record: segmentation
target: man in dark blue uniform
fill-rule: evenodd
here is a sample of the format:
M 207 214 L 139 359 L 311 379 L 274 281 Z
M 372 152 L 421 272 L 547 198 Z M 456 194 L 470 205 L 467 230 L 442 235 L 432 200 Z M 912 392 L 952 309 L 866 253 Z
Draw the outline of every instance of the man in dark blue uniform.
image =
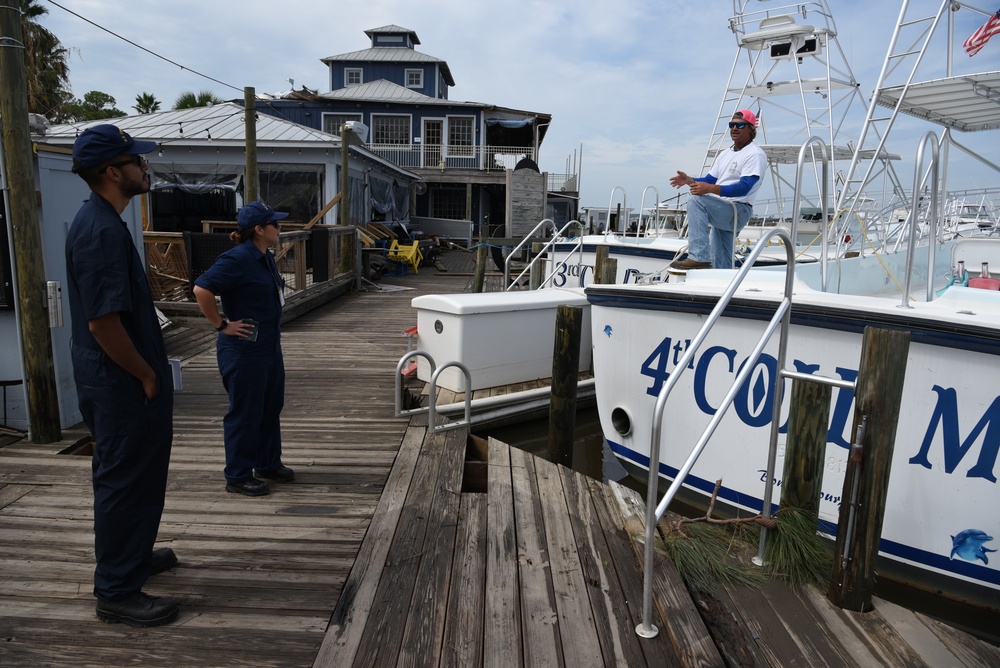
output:
M 149 596 L 141 590 L 149 576 L 172 567 L 178 560 L 170 548 L 153 549 L 162 513 L 172 437 L 172 380 L 163 340 L 145 274 L 144 264 L 121 214 L 133 196 L 150 191 L 148 167 L 142 155 L 156 148 L 154 142 L 138 141 L 111 124 L 91 127 L 78 136 L 73 149 L 73 170 L 85 180 L 93 193 L 74 218 L 66 243 L 67 283 L 72 322 L 72 357 L 81 413 L 95 440 L 93 470 L 97 616 L 106 622 L 122 622 L 135 626 L 154 626 L 171 622 L 178 614 L 178 605 L 170 599 Z

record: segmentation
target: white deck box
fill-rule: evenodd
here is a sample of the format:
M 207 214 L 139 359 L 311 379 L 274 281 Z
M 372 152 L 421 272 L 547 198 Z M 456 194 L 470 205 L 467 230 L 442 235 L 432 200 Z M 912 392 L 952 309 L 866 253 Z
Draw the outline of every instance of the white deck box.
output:
M 425 295 L 413 299 L 411 304 L 417 311 L 417 348 L 429 354 L 439 368 L 450 361 L 462 362 L 471 371 L 472 391 L 551 377 L 557 307 L 564 304 L 583 307 L 583 316 L 579 370 L 590 370 L 592 353 L 589 305 L 582 289 L 571 289 L 546 289 L 516 292 Z M 449 367 L 438 377 L 438 387 L 460 392 L 465 390 L 464 373 L 457 367 Z M 429 362 L 419 355 L 416 359 L 418 379 L 429 383 L 432 371 Z

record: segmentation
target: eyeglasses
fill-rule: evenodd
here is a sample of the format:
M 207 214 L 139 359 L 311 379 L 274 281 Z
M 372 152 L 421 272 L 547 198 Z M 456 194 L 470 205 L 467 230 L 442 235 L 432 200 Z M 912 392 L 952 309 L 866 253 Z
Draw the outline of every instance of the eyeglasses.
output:
M 731 129 L 735 128 L 741 130 L 746 128 L 750 124 L 746 122 L 729 122 L 728 127 Z
M 116 163 L 110 163 L 108 167 L 120 168 L 129 164 L 135 164 L 140 167 L 147 163 L 146 159 L 141 155 L 135 155 L 130 158 Z

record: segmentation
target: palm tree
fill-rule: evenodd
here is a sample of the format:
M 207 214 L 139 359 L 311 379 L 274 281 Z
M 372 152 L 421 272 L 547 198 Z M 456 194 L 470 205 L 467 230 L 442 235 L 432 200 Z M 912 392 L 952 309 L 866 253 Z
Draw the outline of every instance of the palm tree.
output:
M 145 92 L 144 92 L 136 96 L 135 100 L 136 104 L 132 107 L 140 114 L 147 114 L 156 112 L 160 110 L 161 105 L 160 101 L 156 99 L 155 95 Z
M 216 104 L 223 103 L 225 100 L 216 96 L 211 91 L 203 90 L 196 94 L 193 92 L 185 92 L 180 95 L 175 102 L 174 109 L 186 109 L 198 107 L 210 106 Z
M 40 17 L 48 14 L 48 9 L 34 0 L 20 0 L 22 38 L 24 43 L 26 85 L 29 111 L 52 117 L 57 116 L 63 104 L 71 98 L 68 75 L 69 71 L 67 62 L 68 50 L 63 47 L 56 36 L 37 22 Z

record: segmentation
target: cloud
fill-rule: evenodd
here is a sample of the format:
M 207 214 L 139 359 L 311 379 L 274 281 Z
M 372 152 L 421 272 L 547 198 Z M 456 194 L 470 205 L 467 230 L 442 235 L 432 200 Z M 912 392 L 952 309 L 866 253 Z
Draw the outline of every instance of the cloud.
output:
M 583 150 L 582 204 L 604 207 L 614 185 L 624 186 L 635 201 L 649 184 L 673 192 L 665 180 L 677 169 L 694 172 L 700 169 L 737 49 L 729 24 L 731 4 L 722 2 L 679 3 L 660 0 L 573 0 L 510 0 L 505 3 L 459 2 L 455 0 L 376 0 L 339 2 L 239 0 L 147 0 L 127 6 L 108 0 L 59 0 L 60 5 L 178 64 L 166 62 L 43 0 L 50 13 L 40 21 L 70 49 L 70 80 L 76 97 L 97 89 L 115 97 L 119 108 L 131 113 L 136 94 L 150 91 L 168 108 L 180 93 L 207 89 L 226 99 L 241 98 L 244 85 L 268 94 L 302 86 L 328 91 L 328 72 L 319 59 L 368 47 L 365 30 L 393 23 L 415 31 L 421 41 L 418 50 L 447 62 L 457 82 L 448 97 L 553 114 L 540 158 L 541 169 L 559 173 Z M 867 98 L 877 76 L 897 12 L 870 12 L 864 0 L 842 0 L 834 4 L 840 43 Z M 901 143 L 893 149 L 911 159 L 920 135 L 928 126 L 902 122 Z M 971 33 L 983 20 L 970 12 L 958 12 Z

